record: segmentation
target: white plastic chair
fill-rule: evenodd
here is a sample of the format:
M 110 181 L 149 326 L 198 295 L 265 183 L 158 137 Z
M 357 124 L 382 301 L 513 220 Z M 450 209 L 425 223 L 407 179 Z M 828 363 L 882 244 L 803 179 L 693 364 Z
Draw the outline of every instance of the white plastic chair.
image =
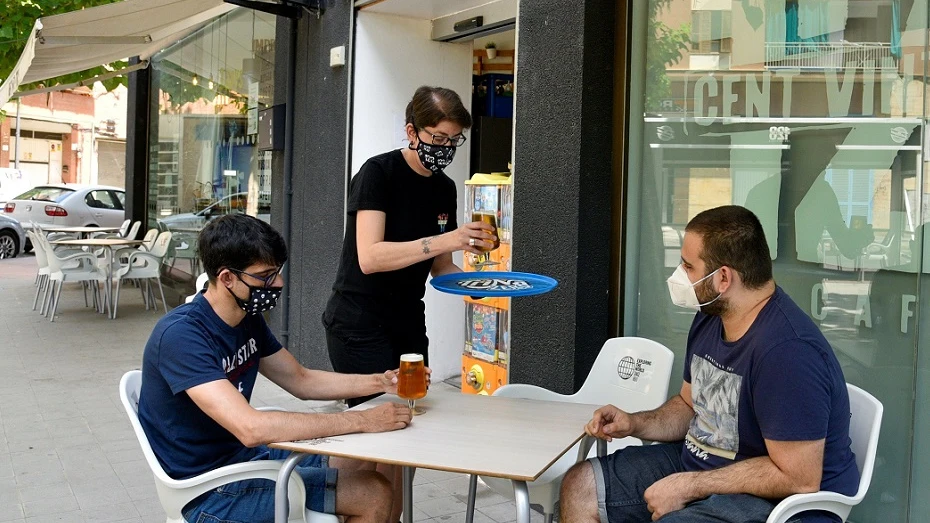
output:
M 115 232 L 96 232 L 89 235 L 90 238 L 100 239 L 101 238 L 123 238 L 127 237 L 131 221 L 130 219 L 126 219 L 122 224 L 119 229 Z M 135 231 L 138 232 L 138 227 L 136 227 Z M 141 225 L 141 222 L 135 222 L 138 223 Z M 135 236 L 133 234 L 133 239 Z
M 129 219 L 125 219 L 123 223 L 122 223 L 118 232 L 120 236 L 121 237 L 125 237 L 130 226 L 131 220 Z
M 161 267 L 171 239 L 171 232 L 164 232 L 159 234 L 151 252 L 137 250 L 128 255 L 127 264 L 121 264 L 112 276 L 117 280 L 113 308 L 113 315 L 115 319 L 119 301 L 120 291 L 123 280 L 130 279 L 147 280 L 145 286 L 141 287 L 147 311 L 151 300 L 152 308 L 158 308 L 148 280 L 155 280 L 158 284 L 165 313 L 167 313 L 167 307 L 162 284 L 160 279 Z
M 121 379 L 119 387 L 120 398 L 143 452 L 145 458 L 155 478 L 156 490 L 161 504 L 167 515 L 166 523 L 186 523 L 181 512 L 185 505 L 202 494 L 229 483 L 250 479 L 266 479 L 275 481 L 283 460 L 262 460 L 228 465 L 188 479 L 176 480 L 167 475 L 154 453 L 138 419 L 138 405 L 141 388 L 142 374 L 140 370 L 132 370 L 125 373 Z M 291 475 L 288 485 L 290 506 L 289 521 L 311 523 L 340 523 L 336 516 L 300 509 L 305 506 L 305 484 L 296 472 Z
M 33 236 L 37 243 L 36 249 L 44 249 L 49 271 L 45 301 L 42 313 L 48 312 L 50 321 L 54 323 L 62 287 L 65 282 L 80 282 L 92 285 L 94 302 L 98 312 L 102 312 L 101 306 L 103 302 L 100 298 L 99 284 L 106 281 L 106 272 L 98 266 L 96 257 L 92 253 L 81 252 L 63 257 L 59 257 L 47 239 L 38 234 Z M 79 264 L 75 267 L 68 265 L 75 262 Z M 85 286 L 85 305 L 87 304 Z
M 196 280 L 195 286 L 195 290 L 194 294 L 187 296 L 184 303 L 189 303 L 193 301 L 197 294 L 201 292 L 204 288 L 208 281 L 208 275 L 205 273 L 201 273 Z
M 845 522 L 852 508 L 863 500 L 869 488 L 873 471 L 883 412 L 883 404 L 867 392 L 851 384 L 847 384 L 850 402 L 851 415 L 849 432 L 852 450 L 855 454 L 856 463 L 860 473 L 859 487 L 856 494 L 851 497 L 828 491 L 804 494 L 798 494 L 787 497 L 778 504 L 768 517 L 767 523 L 785 523 L 798 513 L 813 510 L 827 511 L 836 514 Z
M 128 246 L 115 249 L 113 255 L 113 259 L 124 262 L 130 253 L 142 250 L 140 251 L 150 252 L 153 248 L 159 232 L 158 230 L 153 228 L 148 230 L 144 236 L 141 244 L 137 247 Z M 134 234 L 131 239 L 135 238 Z
M 141 248 L 147 251 L 151 251 L 154 245 L 159 233 L 158 229 L 153 228 L 148 230 L 143 238 L 142 243 L 140 247 Z
M 48 262 L 44 248 L 40 244 L 37 238 L 38 234 L 27 228 L 26 232 L 32 244 L 37 264 L 36 291 L 32 310 L 35 311 L 37 308 L 40 291 L 46 293 L 48 284 L 49 268 Z M 45 295 L 43 293 L 43 303 Z
M 601 350 L 581 389 L 573 395 L 562 395 L 537 386 L 522 384 L 514 384 L 501 387 L 492 396 L 499 396 L 551 401 L 559 401 L 597 405 L 612 404 L 628 412 L 636 412 L 654 409 L 660 406 L 667 400 L 669 383 L 674 355 L 667 347 L 655 341 L 636 337 L 621 337 L 607 340 Z M 546 516 L 547 523 L 552 521 L 563 475 L 578 461 L 580 443 L 567 452 L 534 482 L 527 482 L 530 501 L 541 505 Z M 482 476 L 482 481 L 502 496 L 513 498 L 513 489 L 510 480 Z M 608 444 L 608 452 L 642 442 L 635 438 L 615 439 Z M 470 483 L 469 505 L 466 510 L 467 515 L 473 515 L 476 484 L 476 478 L 472 475 Z M 596 449 L 590 449 L 589 457 L 596 456 Z

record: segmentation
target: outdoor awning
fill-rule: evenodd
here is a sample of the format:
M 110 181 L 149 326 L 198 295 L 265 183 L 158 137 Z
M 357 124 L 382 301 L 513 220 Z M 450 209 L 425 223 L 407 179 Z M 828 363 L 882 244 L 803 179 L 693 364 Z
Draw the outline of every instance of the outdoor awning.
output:
M 36 21 L 25 48 L 16 66 L 0 87 L 0 107 L 12 98 L 21 85 L 81 71 L 131 57 L 137 56 L 144 60 L 236 7 L 221 0 L 124 0 L 115 3 L 42 18 Z

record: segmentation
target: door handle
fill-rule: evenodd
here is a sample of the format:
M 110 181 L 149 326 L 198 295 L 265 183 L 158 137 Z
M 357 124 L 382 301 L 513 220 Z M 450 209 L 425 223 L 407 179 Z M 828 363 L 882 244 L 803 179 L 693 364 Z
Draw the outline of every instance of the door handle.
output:
M 95 213 L 94 216 L 97 217 L 102 217 L 102 213 Z

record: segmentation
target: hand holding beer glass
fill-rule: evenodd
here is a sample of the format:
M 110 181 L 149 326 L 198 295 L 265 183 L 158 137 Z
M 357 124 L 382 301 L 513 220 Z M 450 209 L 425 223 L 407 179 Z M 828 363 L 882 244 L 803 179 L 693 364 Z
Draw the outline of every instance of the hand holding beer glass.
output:
M 422 354 L 416 354 L 411 353 L 401 355 L 397 386 L 397 395 L 401 398 L 407 400 L 409 408 L 413 411 L 415 406 L 415 401 L 426 396 L 427 392 L 427 375 Z
M 481 247 L 475 247 L 483 252 L 483 260 L 474 265 L 480 269 L 486 266 L 496 265 L 499 263 L 490 260 L 490 252 L 500 247 L 500 232 L 498 228 L 496 212 L 492 211 L 479 211 L 475 210 L 472 215 L 472 222 L 482 222 L 491 226 L 494 230 L 495 239 L 492 248 L 488 249 Z

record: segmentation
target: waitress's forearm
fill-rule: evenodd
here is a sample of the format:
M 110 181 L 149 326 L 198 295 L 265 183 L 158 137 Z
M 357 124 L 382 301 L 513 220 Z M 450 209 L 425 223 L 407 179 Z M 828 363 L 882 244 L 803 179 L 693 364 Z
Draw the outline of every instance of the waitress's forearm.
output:
M 450 242 L 445 234 L 408 242 L 381 242 L 375 243 L 365 248 L 359 248 L 359 261 L 362 272 L 368 274 L 398 270 L 435 257 L 441 254 L 452 252 Z

